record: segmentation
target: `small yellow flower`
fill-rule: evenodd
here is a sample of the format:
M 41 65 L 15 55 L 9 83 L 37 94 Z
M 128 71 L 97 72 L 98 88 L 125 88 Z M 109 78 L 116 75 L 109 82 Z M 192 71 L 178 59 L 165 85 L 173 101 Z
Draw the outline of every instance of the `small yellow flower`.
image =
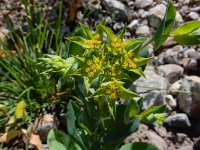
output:
M 101 70 L 101 66 L 98 64 L 99 63 L 93 60 L 90 60 L 86 62 L 87 66 L 87 69 L 86 67 L 85 71 L 88 75 L 90 77 L 94 77 L 94 76 L 97 72 Z
M 93 77 L 94 76 L 94 72 L 90 72 L 88 73 L 89 77 Z
M 124 60 L 123 67 L 125 68 L 136 69 L 137 67 L 137 66 L 134 61 L 134 54 L 131 52 L 129 52 L 129 53 L 125 55 Z
M 89 48 L 93 49 L 94 48 L 100 48 L 101 44 L 101 42 L 99 38 L 100 38 L 99 34 L 97 34 L 90 40 L 86 40 L 85 42 L 89 47 Z
M 111 40 L 111 45 L 114 49 L 115 50 L 118 52 L 121 52 L 119 53 L 123 52 L 124 48 L 124 41 L 123 43 L 122 39 L 114 38 Z
M 106 92 L 109 96 L 110 99 L 117 100 L 119 91 L 120 90 L 120 86 L 121 86 L 123 85 L 119 83 L 115 80 L 111 81 L 110 81 L 107 86 L 107 91 Z

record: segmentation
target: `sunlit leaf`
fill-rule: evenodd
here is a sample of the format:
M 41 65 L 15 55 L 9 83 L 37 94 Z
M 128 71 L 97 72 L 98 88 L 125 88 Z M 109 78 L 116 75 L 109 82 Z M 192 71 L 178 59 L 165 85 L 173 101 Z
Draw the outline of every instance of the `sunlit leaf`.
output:
M 181 44 L 188 45 L 193 45 L 200 44 L 200 38 L 199 40 L 200 32 L 199 34 L 200 30 L 199 32 L 200 26 L 200 21 L 190 21 L 192 22 L 188 22 L 178 28 L 174 31 L 173 35 L 172 35 L 177 42 Z
M 135 44 L 142 43 L 144 41 L 134 39 L 130 39 L 132 40 L 129 40 L 125 42 L 124 43 L 124 48 L 127 49 Z
M 168 4 L 165 15 L 160 25 L 156 31 L 156 32 L 153 37 L 153 38 L 155 42 L 154 48 L 155 50 L 159 48 L 166 40 L 170 34 L 171 31 L 173 27 L 176 15 L 176 11 L 171 0 L 168 0 Z
M 101 24 L 101 26 L 106 33 L 107 35 L 108 41 L 111 41 L 115 36 L 115 35 L 111 29 Z
M 127 98 L 140 97 L 139 95 L 129 90 L 122 87 L 123 88 L 120 88 L 119 96 L 126 99 Z
M 165 109 L 166 109 L 166 105 L 160 105 L 158 106 L 152 106 L 147 109 L 140 114 L 139 119 L 144 122 L 148 122 L 148 116 L 152 114 L 158 114 L 156 113 L 160 114 L 158 113 L 164 113 Z
M 25 116 L 25 111 L 26 105 L 25 100 L 24 102 L 23 100 L 19 102 L 16 107 L 15 112 L 15 118 L 18 119 L 23 119 Z
M 85 43 L 87 42 L 84 42 L 87 40 L 83 38 L 78 36 L 74 36 L 72 37 L 67 37 L 68 40 L 77 44 L 83 47 L 84 48 L 89 48 L 89 45 Z
M 94 36 L 89 28 L 85 25 L 79 22 L 79 24 L 80 24 L 88 39 L 90 39 Z

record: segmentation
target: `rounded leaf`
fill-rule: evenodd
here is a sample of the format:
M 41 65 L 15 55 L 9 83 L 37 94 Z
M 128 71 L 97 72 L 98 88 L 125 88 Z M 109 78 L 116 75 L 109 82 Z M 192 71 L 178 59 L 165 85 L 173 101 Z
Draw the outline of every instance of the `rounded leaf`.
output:
M 200 44 L 200 38 L 197 37 L 199 36 L 197 36 L 195 31 L 199 31 L 198 30 L 200 27 L 200 21 L 192 21 L 187 23 L 186 23 L 175 30 L 174 34 L 173 35 L 174 38 L 178 43 L 186 45 L 195 45 Z M 193 34 L 194 33 L 196 34 Z

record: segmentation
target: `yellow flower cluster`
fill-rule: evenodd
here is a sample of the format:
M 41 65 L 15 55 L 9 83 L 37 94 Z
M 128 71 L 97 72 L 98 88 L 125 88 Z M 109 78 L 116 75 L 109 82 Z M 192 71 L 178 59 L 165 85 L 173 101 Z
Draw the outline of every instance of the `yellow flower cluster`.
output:
M 126 54 L 124 58 L 125 58 L 124 62 L 123 67 L 127 68 L 136 69 L 137 66 L 134 61 L 134 57 L 133 53 L 128 52 L 130 53 Z
M 97 72 L 101 70 L 101 66 L 95 62 L 90 60 L 88 61 L 87 62 L 87 67 L 85 71 L 87 72 L 89 77 L 93 77 L 95 74 Z
M 120 88 L 121 84 L 118 84 L 117 81 L 113 80 L 115 81 L 110 81 L 107 86 L 107 94 L 108 94 L 110 99 L 115 99 L 115 101 L 118 97 L 118 95 Z
M 101 44 L 100 38 L 99 34 L 97 34 L 90 40 L 86 40 L 85 43 L 90 46 L 88 47 L 92 49 L 95 48 L 100 48 Z
M 117 75 L 121 74 L 121 73 L 120 69 L 116 66 L 112 66 L 108 73 L 108 75 L 113 76 L 113 77 Z
M 124 44 L 122 40 L 122 39 L 115 38 L 111 40 L 111 46 L 116 50 L 121 53 L 122 51 L 123 53 L 124 48 Z

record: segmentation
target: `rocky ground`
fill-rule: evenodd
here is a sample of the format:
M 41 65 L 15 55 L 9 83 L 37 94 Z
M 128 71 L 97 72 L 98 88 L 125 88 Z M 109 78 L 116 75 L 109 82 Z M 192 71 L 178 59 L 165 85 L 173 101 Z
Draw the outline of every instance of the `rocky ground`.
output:
M 147 79 L 141 78 L 132 85 L 130 89 L 137 92 L 145 97 L 144 108 L 148 108 L 149 106 L 161 104 L 166 104 L 168 116 L 163 127 L 154 127 L 143 124 L 138 132 L 131 135 L 125 140 L 125 143 L 136 141 L 144 141 L 152 143 L 158 146 L 162 150 L 199 150 L 200 148 L 200 94 L 200 46 L 194 46 L 192 47 L 179 45 L 172 39 L 170 37 L 158 51 L 154 52 L 151 45 L 149 46 L 150 54 L 155 58 L 149 63 L 145 72 Z M 63 6 L 67 8 L 72 1 L 78 2 L 72 19 L 77 18 L 92 28 L 105 17 L 106 25 L 110 27 L 117 32 L 127 23 L 127 27 L 126 38 L 131 38 L 141 36 L 151 37 L 156 28 L 159 24 L 163 16 L 166 9 L 166 1 L 162 0 L 87 0 L 81 1 L 71 0 L 70 2 L 66 0 Z M 9 16 L 17 28 L 20 26 L 26 26 L 25 22 L 26 18 L 24 14 L 23 7 L 19 1 L 20 0 L 0 0 L 0 35 L 1 39 L 6 40 L 5 37 L 8 31 L 5 26 L 4 17 Z M 177 10 L 177 13 L 175 26 L 177 27 L 185 22 L 195 20 L 200 20 L 200 2 L 193 0 L 193 3 L 188 0 L 173 0 L 174 4 Z M 79 12 L 79 7 L 87 7 L 90 11 L 88 16 L 84 18 L 83 9 Z M 56 0 L 48 0 L 45 2 L 49 2 L 49 6 L 59 8 Z M 52 17 L 57 15 L 56 9 L 50 9 L 45 14 L 48 19 L 48 14 L 53 14 Z M 66 24 L 62 26 L 63 32 L 70 32 L 71 27 Z M 69 16 L 70 11 L 64 11 L 64 18 Z

